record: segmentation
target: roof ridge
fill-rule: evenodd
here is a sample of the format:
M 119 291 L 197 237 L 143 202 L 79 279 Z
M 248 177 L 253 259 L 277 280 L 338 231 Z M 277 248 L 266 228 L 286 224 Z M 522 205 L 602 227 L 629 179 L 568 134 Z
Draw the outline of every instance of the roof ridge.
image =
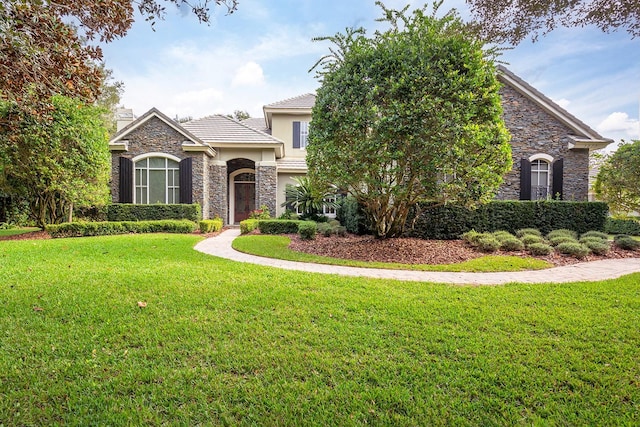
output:
M 308 92 L 303 94 L 291 97 L 278 101 L 266 105 L 263 107 L 273 107 L 290 102 L 294 100 L 295 100 L 309 96 L 317 97 L 315 93 Z

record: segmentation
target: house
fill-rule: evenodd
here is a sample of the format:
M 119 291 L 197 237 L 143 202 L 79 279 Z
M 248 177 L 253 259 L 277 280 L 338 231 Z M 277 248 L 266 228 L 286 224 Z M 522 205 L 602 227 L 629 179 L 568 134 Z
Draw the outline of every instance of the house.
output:
M 204 218 L 220 217 L 232 224 L 247 218 L 251 211 L 265 204 L 276 216 L 283 212 L 286 184 L 295 184 L 295 178 L 306 175 L 305 150 L 315 95 L 306 94 L 263 106 L 264 117 L 248 119 L 240 122 L 223 115 L 214 115 L 180 124 L 156 109 L 152 109 L 136 119 L 123 115 L 118 131 L 109 144 L 112 155 L 112 200 L 116 203 L 200 203 Z M 542 199 L 558 197 L 569 200 L 587 201 L 589 188 L 589 155 L 591 151 L 603 148 L 613 141 L 602 136 L 504 67 L 498 67 L 498 77 L 502 84 L 501 93 L 505 123 L 510 132 L 514 166 L 506 175 L 497 195 L 498 199 Z

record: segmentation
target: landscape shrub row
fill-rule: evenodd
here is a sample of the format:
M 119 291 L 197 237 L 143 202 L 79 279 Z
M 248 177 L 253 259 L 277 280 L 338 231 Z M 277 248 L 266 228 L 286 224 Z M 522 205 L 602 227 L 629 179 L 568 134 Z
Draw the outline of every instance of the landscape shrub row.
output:
M 160 220 L 156 221 L 131 221 L 109 222 L 75 222 L 50 225 L 46 226 L 46 230 L 53 238 L 110 235 L 133 233 L 192 233 L 196 228 L 196 223 L 188 220 Z
M 300 224 L 305 223 L 305 221 L 299 220 L 281 220 L 275 219 L 273 220 L 258 220 L 258 228 L 262 234 L 293 234 L 298 233 Z
M 256 229 L 257 229 L 259 220 L 257 219 L 247 219 L 240 222 L 240 226 L 241 234 L 246 234 L 251 232 Z
M 214 219 L 202 220 L 198 222 L 200 232 L 204 234 L 216 232 L 221 230 L 223 226 L 223 220 L 220 218 L 216 218 Z
M 442 239 L 449 240 L 458 238 L 464 233 L 473 229 L 480 232 L 491 232 L 499 230 L 504 230 L 513 233 L 520 229 L 529 228 L 537 229 L 545 234 L 555 229 L 569 229 L 581 234 L 591 230 L 604 231 L 608 213 L 607 203 L 595 202 L 546 201 L 493 201 L 474 210 L 452 205 L 438 206 L 427 204 L 421 204 L 417 209 L 413 229 L 407 231 L 408 236 L 426 239 Z
M 640 220 L 633 218 L 607 218 L 605 229 L 607 233 L 612 234 L 623 234 L 635 236 L 640 236 Z
M 153 204 L 149 205 L 131 204 L 113 204 L 107 206 L 107 221 L 137 221 L 160 220 L 178 220 L 185 219 L 196 222 L 201 219 L 201 212 L 200 205 L 196 204 Z
M 555 251 L 578 258 L 583 258 L 592 253 L 596 255 L 605 255 L 610 251 L 611 245 L 607 234 L 599 231 L 589 231 L 578 235 L 575 231 L 568 229 L 560 229 L 551 231 L 544 238 L 538 229 L 522 229 L 513 234 L 503 230 L 492 232 L 479 232 L 472 230 L 463 234 L 462 239 L 470 246 L 484 252 L 494 252 L 499 249 L 505 251 L 520 251 L 525 250 L 532 255 L 547 255 Z M 629 236 L 621 235 L 614 238 L 614 244 L 621 249 L 634 250 L 640 248 L 640 242 Z

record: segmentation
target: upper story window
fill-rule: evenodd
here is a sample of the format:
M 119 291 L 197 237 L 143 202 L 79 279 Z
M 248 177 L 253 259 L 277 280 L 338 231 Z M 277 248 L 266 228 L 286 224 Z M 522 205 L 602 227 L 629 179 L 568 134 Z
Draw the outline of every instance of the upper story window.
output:
M 547 199 L 549 195 L 550 177 L 550 163 L 541 159 L 531 161 L 531 200 L 540 200 Z
M 169 158 L 161 157 L 149 157 L 135 162 L 135 173 L 134 177 L 135 195 L 134 202 L 138 204 L 169 204 L 180 203 L 179 190 L 179 163 Z
M 307 147 L 308 141 L 309 126 L 309 122 L 303 121 L 293 121 L 293 148 L 301 149 L 305 149 Z

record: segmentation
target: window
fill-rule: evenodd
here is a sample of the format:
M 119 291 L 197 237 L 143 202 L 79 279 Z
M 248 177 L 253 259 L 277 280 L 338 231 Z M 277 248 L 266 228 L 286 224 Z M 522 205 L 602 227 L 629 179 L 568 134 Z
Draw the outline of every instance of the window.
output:
M 293 121 L 293 148 L 300 149 L 305 149 L 308 143 L 309 122 L 299 121 Z
M 333 218 L 335 218 L 336 214 L 336 208 L 334 207 L 336 202 L 336 198 L 337 197 L 333 196 L 332 197 L 328 197 L 324 199 L 324 202 L 329 204 L 323 204 L 322 212 L 325 216 Z
M 168 204 L 180 203 L 179 186 L 179 164 L 177 161 L 163 157 L 149 157 L 136 162 L 134 179 L 135 185 L 135 203 L 140 204 L 153 204 L 157 203 Z
M 531 162 L 531 199 L 536 200 L 547 199 L 549 194 L 550 172 L 550 165 L 547 161 L 538 159 Z
M 307 122 L 300 122 L 300 147 L 301 149 L 305 149 L 307 145 L 308 133 L 309 123 Z

